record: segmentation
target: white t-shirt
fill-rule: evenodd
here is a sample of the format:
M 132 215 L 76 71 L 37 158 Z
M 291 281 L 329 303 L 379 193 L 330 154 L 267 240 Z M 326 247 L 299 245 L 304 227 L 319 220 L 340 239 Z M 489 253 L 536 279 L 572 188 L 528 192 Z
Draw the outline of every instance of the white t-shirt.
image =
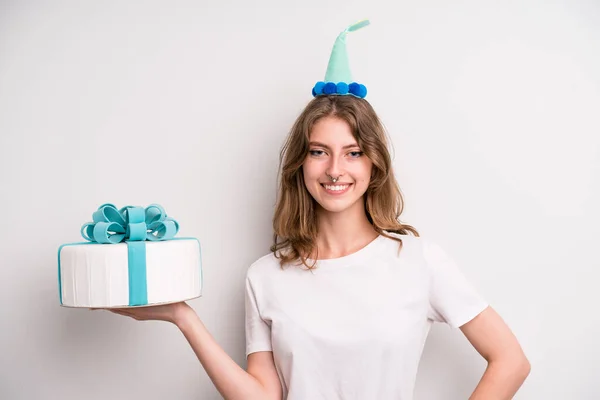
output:
M 439 245 L 422 238 L 406 235 L 395 235 L 403 240 L 402 250 L 398 253 L 399 242 L 380 236 L 359 251 L 344 257 L 318 261 L 316 270 L 311 271 L 299 266 L 287 266 L 282 269 L 273 254 L 266 255 L 251 265 L 247 272 L 246 287 L 246 354 L 261 351 L 272 351 L 286 400 L 366 400 L 412 400 L 418 366 L 426 338 L 433 321 L 448 323 L 451 327 L 460 327 L 485 309 L 488 305 L 463 276 L 455 263 Z

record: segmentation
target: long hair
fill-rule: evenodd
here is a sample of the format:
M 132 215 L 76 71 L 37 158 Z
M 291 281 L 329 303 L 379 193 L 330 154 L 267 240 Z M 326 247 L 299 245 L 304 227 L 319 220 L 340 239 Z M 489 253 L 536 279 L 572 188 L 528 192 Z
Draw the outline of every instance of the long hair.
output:
M 378 233 L 399 242 L 402 248 L 402 240 L 385 232 L 419 235 L 416 229 L 399 221 L 404 207 L 403 197 L 393 172 L 392 163 L 384 128 L 371 105 L 366 100 L 352 96 L 316 96 L 306 107 L 295 122 L 281 150 L 278 194 L 273 221 L 273 243 L 270 249 L 280 261 L 282 267 L 287 263 L 299 261 L 310 270 L 314 265 L 307 265 L 307 259 L 316 252 L 316 240 L 318 229 L 315 201 L 306 188 L 302 171 L 302 165 L 309 151 L 310 133 L 315 123 L 323 117 L 337 117 L 348 123 L 360 149 L 373 163 L 371 180 L 364 196 L 366 216 Z

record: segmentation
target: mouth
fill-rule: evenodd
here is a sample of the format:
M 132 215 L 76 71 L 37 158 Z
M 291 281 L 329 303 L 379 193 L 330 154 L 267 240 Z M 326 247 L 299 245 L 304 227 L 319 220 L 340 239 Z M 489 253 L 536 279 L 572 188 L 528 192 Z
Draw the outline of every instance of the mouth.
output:
M 352 184 L 348 183 L 334 184 L 333 185 L 320 183 L 322 184 L 321 185 L 324 189 L 326 193 L 333 195 L 340 195 L 346 193 L 349 189 Z

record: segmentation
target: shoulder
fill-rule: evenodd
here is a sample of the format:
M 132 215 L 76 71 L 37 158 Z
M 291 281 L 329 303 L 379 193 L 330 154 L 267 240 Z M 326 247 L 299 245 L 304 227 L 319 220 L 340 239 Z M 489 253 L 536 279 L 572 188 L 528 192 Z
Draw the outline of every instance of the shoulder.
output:
M 393 238 L 399 239 L 402 243 L 403 248 L 406 247 L 413 249 L 417 249 L 425 252 L 430 251 L 432 247 L 438 247 L 438 244 L 430 238 L 422 236 L 417 236 L 406 234 L 400 234 L 392 232 L 385 231 L 385 234 Z M 390 238 L 386 238 L 389 243 L 398 243 L 398 241 Z
M 415 236 L 407 234 L 400 234 L 392 232 L 385 231 L 384 234 L 390 237 L 383 236 L 382 240 L 383 240 L 385 247 L 390 250 L 396 250 L 400 249 L 402 253 L 403 252 L 414 254 L 422 253 L 423 245 L 427 240 L 419 236 Z
M 275 256 L 274 253 L 271 252 L 267 254 L 262 256 L 255 261 L 248 267 L 247 271 L 246 276 L 248 280 L 256 280 L 260 278 L 271 274 L 281 269 L 279 261 Z
M 387 231 L 384 233 L 392 238 L 385 237 L 383 240 L 384 242 L 384 250 L 389 252 L 394 251 L 397 253 L 397 257 L 409 258 L 415 260 L 417 259 L 426 262 L 445 257 L 447 254 L 441 246 L 434 240 L 430 238 L 421 236 L 416 236 L 405 234 L 399 234 Z

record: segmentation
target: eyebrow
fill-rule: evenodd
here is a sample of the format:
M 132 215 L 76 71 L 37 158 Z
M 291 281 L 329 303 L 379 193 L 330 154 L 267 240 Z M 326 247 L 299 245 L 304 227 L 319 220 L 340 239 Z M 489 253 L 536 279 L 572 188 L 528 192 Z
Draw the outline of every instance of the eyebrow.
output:
M 323 147 L 327 149 L 330 149 L 330 147 L 323 143 L 319 142 L 312 141 L 308 144 L 311 146 L 314 146 Z M 342 149 L 347 149 L 357 147 L 359 147 L 358 144 L 354 143 L 355 144 L 349 144 L 342 147 Z

